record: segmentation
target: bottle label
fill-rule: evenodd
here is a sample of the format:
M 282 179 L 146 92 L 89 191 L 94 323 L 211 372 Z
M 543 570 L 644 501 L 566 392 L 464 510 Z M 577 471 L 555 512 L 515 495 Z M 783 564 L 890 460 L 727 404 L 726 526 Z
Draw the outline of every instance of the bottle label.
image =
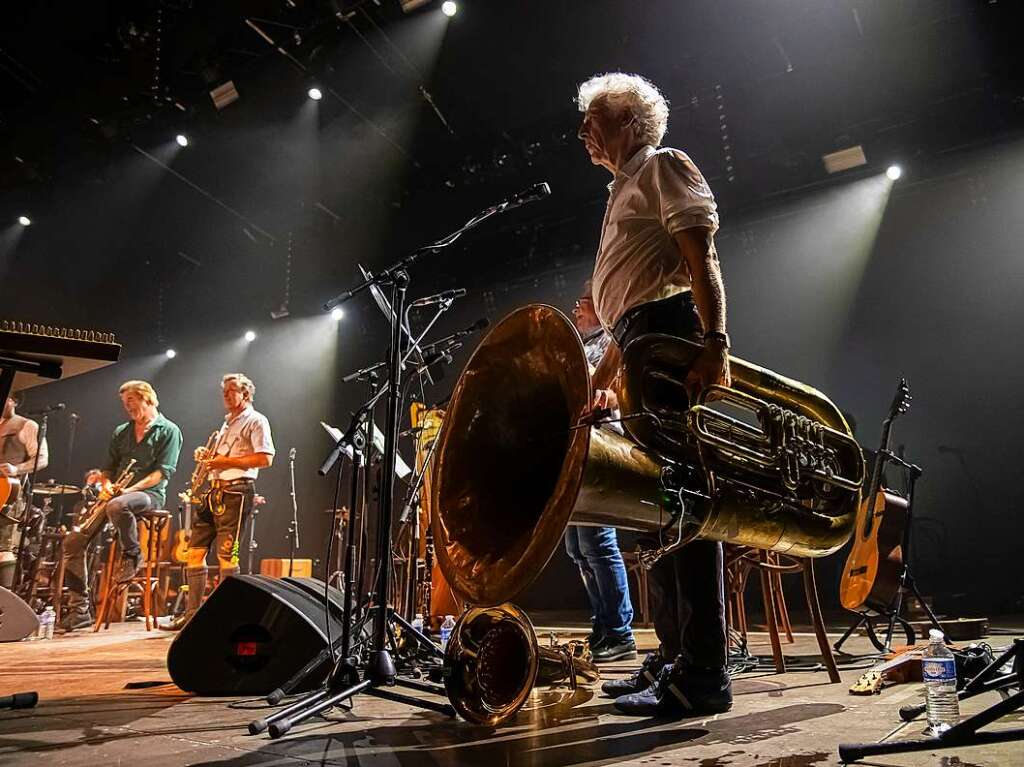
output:
M 955 662 L 953 658 L 924 658 L 922 662 L 922 670 L 923 680 L 925 683 L 932 682 L 955 683 L 956 679 Z

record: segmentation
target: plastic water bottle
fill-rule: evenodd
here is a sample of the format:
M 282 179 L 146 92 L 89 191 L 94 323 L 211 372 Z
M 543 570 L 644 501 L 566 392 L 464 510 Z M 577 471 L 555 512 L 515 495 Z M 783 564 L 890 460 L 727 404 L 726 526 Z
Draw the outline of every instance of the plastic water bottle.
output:
M 930 734 L 937 735 L 955 725 L 959 722 L 959 711 L 955 662 L 952 652 L 945 646 L 943 632 L 933 629 L 929 633 L 930 643 L 924 653 L 922 664 L 922 673 L 926 688 L 927 717 Z
M 420 613 L 416 613 L 412 625 L 413 629 L 422 634 L 424 630 L 424 616 Z
M 454 616 L 446 614 L 445 619 L 440 628 L 440 638 L 442 651 L 446 648 L 451 633 L 455 626 Z
M 45 609 L 40 620 L 40 636 L 44 639 L 52 639 L 54 635 L 55 623 L 55 612 L 54 607 L 50 606 Z

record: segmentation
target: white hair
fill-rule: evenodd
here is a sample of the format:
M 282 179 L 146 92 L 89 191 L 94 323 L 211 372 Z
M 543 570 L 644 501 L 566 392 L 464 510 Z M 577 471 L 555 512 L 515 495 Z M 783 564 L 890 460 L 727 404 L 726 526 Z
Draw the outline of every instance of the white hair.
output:
M 667 129 L 669 106 L 664 96 L 653 83 L 640 75 L 614 72 L 594 76 L 580 84 L 576 101 L 581 112 L 585 112 L 596 99 L 602 99 L 615 107 L 629 111 L 637 122 L 641 137 L 648 143 L 655 146 L 659 145 Z

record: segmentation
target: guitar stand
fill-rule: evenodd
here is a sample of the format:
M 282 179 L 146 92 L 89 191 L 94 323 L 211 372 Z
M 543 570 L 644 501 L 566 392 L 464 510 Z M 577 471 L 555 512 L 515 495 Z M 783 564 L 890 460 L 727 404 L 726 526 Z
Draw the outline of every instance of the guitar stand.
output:
M 856 621 L 833 646 L 836 652 L 840 652 L 843 644 L 862 624 L 866 626 L 868 638 L 878 651 L 884 653 L 892 652 L 892 639 L 898 622 L 907 637 L 907 645 L 916 644 L 916 634 L 912 625 L 901 615 L 907 594 L 912 593 L 924 610 L 931 624 L 936 630 L 943 631 L 942 627 L 934 613 L 924 599 L 918 588 L 910 567 L 911 535 L 913 524 L 913 504 L 916 481 L 922 474 L 922 469 L 887 450 L 883 452 L 886 459 L 903 467 L 907 474 L 906 517 L 901 543 L 902 561 L 897 590 L 892 602 L 879 615 L 887 621 L 884 642 L 879 641 L 870 614 L 860 613 Z
M 1024 707 L 1024 640 L 1015 638 L 1013 646 L 991 663 L 965 686 L 958 694 L 960 700 L 991 690 L 1004 691 L 1007 687 L 1016 686 L 1017 691 L 978 713 L 961 721 L 938 736 L 912 740 L 862 744 L 841 744 L 837 750 L 842 763 L 855 762 L 867 756 L 951 748 L 1024 740 L 1024 727 L 997 731 L 979 732 L 981 728 L 1012 712 Z M 901 708 L 900 714 L 904 719 L 913 718 L 921 713 L 922 706 Z M 1013 673 L 997 676 L 995 672 L 1012 659 L 1014 666 Z

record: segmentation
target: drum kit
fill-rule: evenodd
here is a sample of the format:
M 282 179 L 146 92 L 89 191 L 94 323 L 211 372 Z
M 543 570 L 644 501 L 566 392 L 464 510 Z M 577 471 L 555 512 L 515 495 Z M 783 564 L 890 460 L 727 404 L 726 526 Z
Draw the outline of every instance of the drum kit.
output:
M 16 532 L 13 538 L 14 567 L 12 590 L 31 605 L 36 601 L 36 584 L 45 555 L 44 542 L 62 540 L 67 532 L 62 519 L 65 498 L 81 496 L 89 490 L 75 485 L 58 483 L 52 481 L 31 486 L 30 493 L 21 493 L 0 511 L 0 516 L 11 525 Z

